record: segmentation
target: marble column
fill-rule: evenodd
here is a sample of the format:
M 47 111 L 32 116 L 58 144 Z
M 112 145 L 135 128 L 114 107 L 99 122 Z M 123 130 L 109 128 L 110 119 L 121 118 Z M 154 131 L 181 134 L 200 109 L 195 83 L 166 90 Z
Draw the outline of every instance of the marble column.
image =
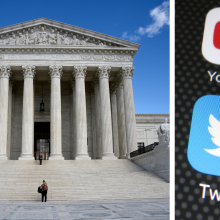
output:
M 87 139 L 87 125 L 86 106 L 85 85 L 85 79 L 87 66 L 74 66 L 75 87 L 76 99 L 76 119 L 75 123 L 76 125 L 76 154 L 75 158 L 76 160 L 81 159 L 91 159 L 88 154 Z
M 60 81 L 62 74 L 62 66 L 58 66 L 54 65 L 55 66 L 49 66 L 49 73 L 51 77 L 51 89 L 50 118 L 50 155 L 49 160 L 64 160 L 64 158 L 62 154 L 62 144 L 61 115 L 61 85 Z
M 126 130 L 127 139 L 127 143 L 128 149 L 127 156 L 130 157 L 130 152 L 137 150 L 137 142 L 136 125 L 135 110 L 134 103 L 133 90 L 132 83 L 132 79 L 134 67 L 130 67 L 126 66 L 127 67 L 122 67 L 121 71 L 123 79 L 124 96 L 125 110 Z
M 8 105 L 8 123 L 7 127 L 8 125 L 7 134 L 7 157 L 10 158 L 11 146 L 11 132 L 12 116 L 12 91 L 14 83 L 14 81 L 10 76 L 9 83 L 9 93 L 8 102 L 9 100 Z
M 93 81 L 94 90 L 95 102 L 95 108 L 96 130 L 96 159 L 101 159 L 102 157 L 102 140 L 101 131 L 102 133 L 101 124 L 101 117 L 100 100 L 99 84 L 99 80 L 98 78 L 94 78 Z
M 101 119 L 101 124 L 102 132 L 101 130 L 102 140 L 102 159 L 118 159 L 114 156 L 113 149 L 112 127 L 111 110 L 110 102 L 109 85 L 109 76 L 111 67 L 105 66 L 99 66 L 98 69 L 99 82 L 100 90 L 100 99 Z
M 116 84 L 114 83 L 110 85 L 111 102 L 111 109 L 112 123 L 112 127 L 113 141 L 113 145 L 114 153 L 117 158 L 119 157 L 119 148 L 118 131 L 118 122 L 117 111 L 117 107 L 116 90 Z
M 33 127 L 33 135 L 32 144 L 34 150 L 34 118 L 35 104 L 35 84 L 36 82 L 33 78 L 33 125 L 32 123 Z M 35 156 L 33 151 L 33 153 L 34 158 Z
M 92 125 L 92 147 L 93 151 L 92 155 L 92 159 L 96 159 L 97 155 L 96 142 L 96 120 L 95 109 L 96 111 L 95 106 L 95 100 L 94 89 L 93 84 L 91 84 L 90 89 L 91 105 L 91 109 Z
M 8 107 L 9 83 L 9 78 L 11 74 L 11 67 L 9 66 L 0 66 L 0 144 L 0 159 L 6 160 L 8 159 L 7 154 L 7 134 L 8 112 Z
M 76 158 L 75 157 L 76 151 L 76 104 L 75 87 L 75 79 L 72 79 L 71 81 L 72 95 L 71 93 L 72 103 L 72 111 L 71 109 L 72 115 L 72 159 Z
M 22 125 L 22 149 L 20 157 L 17 159 L 22 160 L 34 160 L 33 153 L 34 148 L 33 143 L 33 137 L 34 139 L 33 132 L 34 127 L 33 122 L 33 115 L 34 111 L 33 110 L 34 106 L 34 102 L 33 97 L 34 99 L 33 92 L 33 81 L 35 74 L 35 66 L 27 65 L 22 67 L 24 78 L 23 99 Z
M 117 104 L 118 122 L 119 140 L 119 150 L 120 154 L 119 158 L 122 159 L 126 159 L 127 157 L 127 143 L 126 130 L 125 113 L 124 99 L 124 95 L 122 79 L 120 78 L 118 78 L 117 83 Z

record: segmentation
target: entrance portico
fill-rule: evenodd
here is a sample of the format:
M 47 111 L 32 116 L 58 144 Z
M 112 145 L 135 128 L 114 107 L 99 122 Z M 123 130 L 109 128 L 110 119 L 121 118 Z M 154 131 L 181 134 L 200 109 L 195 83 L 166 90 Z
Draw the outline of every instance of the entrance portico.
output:
M 34 160 L 34 122 L 50 122 L 50 160 L 79 159 L 105 159 L 109 160 L 128 157 L 129 153 L 137 148 L 135 115 L 132 83 L 133 69 L 133 57 L 140 45 L 109 36 L 67 25 L 62 25 L 58 22 L 53 22 L 53 26 L 48 19 L 37 19 L 34 25 L 30 22 L 23 23 L 23 27 L 14 27 L 17 31 L 26 33 L 22 38 L 19 34 L 15 36 L 6 28 L 2 28 L 2 37 L 0 41 L 0 141 L 0 159 Z M 45 89 L 45 111 L 40 113 L 40 102 L 42 81 Z M 13 81 L 12 95 L 10 95 L 10 87 L 9 80 Z M 56 34 L 51 35 L 51 29 L 56 30 Z M 50 41 L 53 36 L 56 41 Z M 17 39 L 13 44 L 12 38 Z M 45 42 L 38 41 L 45 38 Z M 117 95 L 112 97 L 111 92 Z M 114 83 L 115 89 L 111 89 Z M 120 77 L 120 83 L 117 82 Z M 34 42 L 30 41 L 35 38 Z

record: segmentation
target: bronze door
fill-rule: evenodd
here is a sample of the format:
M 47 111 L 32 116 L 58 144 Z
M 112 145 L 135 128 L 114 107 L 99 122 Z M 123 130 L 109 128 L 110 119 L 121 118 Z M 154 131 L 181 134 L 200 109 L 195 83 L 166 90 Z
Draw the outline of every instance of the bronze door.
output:
M 35 159 L 38 160 L 39 160 L 39 156 L 40 154 L 42 155 L 42 159 L 44 160 L 48 160 L 49 159 L 50 151 L 50 139 L 36 139 L 35 148 Z

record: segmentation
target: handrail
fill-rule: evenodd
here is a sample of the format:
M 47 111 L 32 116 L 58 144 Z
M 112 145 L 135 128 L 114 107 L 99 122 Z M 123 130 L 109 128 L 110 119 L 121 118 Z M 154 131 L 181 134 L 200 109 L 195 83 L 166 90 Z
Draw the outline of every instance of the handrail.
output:
M 158 142 L 154 142 L 154 143 L 144 147 L 142 147 L 139 149 L 130 153 L 130 158 L 136 157 L 137 156 L 151 151 L 154 150 L 155 146 L 156 146 L 160 143 Z

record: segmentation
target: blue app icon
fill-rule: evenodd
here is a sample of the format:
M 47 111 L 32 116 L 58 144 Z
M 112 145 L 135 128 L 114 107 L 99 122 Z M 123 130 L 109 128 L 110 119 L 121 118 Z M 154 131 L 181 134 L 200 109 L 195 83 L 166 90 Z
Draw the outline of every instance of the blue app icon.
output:
M 189 162 L 194 169 L 202 173 L 207 174 L 213 175 L 220 176 L 220 96 L 212 95 L 208 95 L 202 97 L 198 99 L 194 106 L 192 118 L 191 127 L 188 146 L 187 155 Z

